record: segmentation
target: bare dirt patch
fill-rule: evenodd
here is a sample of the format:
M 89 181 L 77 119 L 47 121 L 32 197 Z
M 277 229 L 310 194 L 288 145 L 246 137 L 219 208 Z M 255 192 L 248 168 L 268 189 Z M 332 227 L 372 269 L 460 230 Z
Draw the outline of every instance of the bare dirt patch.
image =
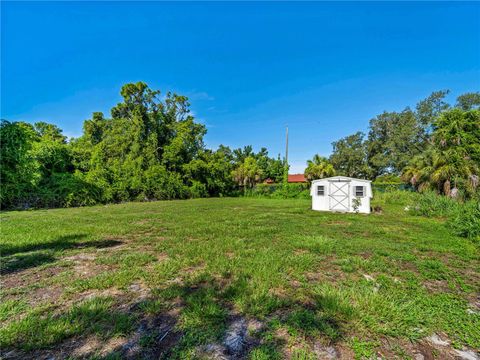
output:
M 336 344 L 335 347 L 334 347 L 337 353 L 338 359 L 343 360 L 348 360 L 353 359 L 355 358 L 354 353 L 352 350 L 343 344 L 339 343 L 341 344 Z
M 173 284 L 180 285 L 184 284 L 187 279 L 192 277 L 196 274 L 200 272 L 205 269 L 206 265 L 203 263 L 199 263 L 199 264 L 185 268 L 178 273 L 183 275 L 181 275 L 173 279 L 167 281 L 168 286 L 169 285 Z M 195 288 L 197 287 L 196 285 Z
M 434 360 L 439 359 L 452 360 L 456 359 L 471 360 L 480 360 L 480 355 L 472 349 L 465 348 L 461 349 L 457 349 L 453 348 L 452 343 L 445 334 L 433 334 L 416 343 L 405 343 L 404 348 L 409 354 L 413 355 L 414 359 L 419 360 Z
M 7 289 L 27 287 L 36 284 L 44 279 L 52 278 L 64 271 L 65 271 L 65 267 L 57 266 L 50 266 L 45 268 L 33 268 L 16 273 L 12 273 L 7 275 L 2 275 L 2 286 L 3 290 Z
M 254 335 L 263 329 L 264 325 L 259 321 L 255 319 L 248 320 L 240 315 L 232 314 L 229 320 L 229 324 L 221 343 L 214 343 L 199 347 L 196 352 L 199 357 L 204 357 L 212 359 L 244 359 L 252 348 L 260 344 L 260 342 Z
M 294 252 L 294 253 L 296 256 L 303 255 L 309 253 L 309 251 L 304 249 L 296 249 Z
M 171 349 L 177 344 L 180 339 L 182 334 L 176 330 L 175 324 L 177 323 L 179 311 L 173 310 L 157 316 L 147 317 L 140 322 L 135 332 L 122 344 L 115 349 L 115 352 L 122 354 L 122 358 L 131 359 L 155 359 L 162 358 L 168 355 Z
M 164 253 L 161 253 L 155 252 L 155 255 L 157 259 L 159 262 L 168 260 L 169 258 L 168 254 Z
M 202 270 L 206 267 L 205 263 L 200 263 L 193 266 L 188 267 L 182 270 L 182 273 L 185 274 L 189 275 L 194 274 Z
M 317 357 L 317 359 L 322 359 L 329 360 L 338 359 L 339 357 L 339 353 L 335 347 L 330 345 L 324 345 L 319 342 L 316 342 L 313 346 L 313 351 Z
M 110 339 L 103 341 L 96 336 L 93 336 L 82 339 L 75 339 L 70 342 L 72 343 L 65 345 L 68 349 L 68 345 L 72 348 L 71 355 L 75 358 L 87 358 L 93 355 L 102 356 L 106 356 L 114 352 L 116 348 L 122 346 L 127 340 L 123 337 L 118 337 Z
M 66 260 L 74 264 L 73 266 L 73 270 L 78 277 L 87 278 L 95 276 L 112 268 L 113 267 L 108 265 L 102 264 L 98 264 L 95 262 L 97 255 L 93 253 L 82 253 L 64 258 Z
M 3 275 L 1 280 L 2 284 L 2 301 L 9 300 L 23 300 L 31 306 L 38 306 L 47 303 L 55 303 L 63 295 L 64 289 L 60 286 L 52 283 L 56 277 L 67 269 L 62 266 L 53 266 L 39 269 L 32 268 L 22 272 Z M 21 313 L 18 317 L 9 319 L 9 321 L 19 320 L 23 316 Z
M 336 221 L 330 221 L 325 224 L 330 225 L 335 225 L 350 226 L 351 224 L 351 222 L 339 220 L 334 220 Z
M 134 298 L 137 303 L 142 303 L 140 302 L 144 301 L 150 296 L 151 292 L 150 288 L 144 283 L 140 281 L 135 281 L 128 287 L 128 291 Z
M 357 254 L 364 259 L 368 260 L 369 259 L 372 257 L 372 252 L 368 251 L 369 252 L 364 252 Z
M 49 302 L 53 302 L 60 298 L 63 293 L 64 289 L 59 286 L 51 286 L 47 287 L 43 287 L 35 289 L 29 297 L 29 303 L 32 305 L 37 305 L 40 303 Z
M 446 293 L 454 291 L 449 285 L 448 281 L 444 280 L 428 280 L 423 282 L 424 287 L 430 292 L 433 293 Z
M 468 312 L 472 314 L 480 314 L 480 294 L 474 294 L 476 295 L 472 295 L 469 300 L 469 307 Z
M 335 283 L 346 279 L 346 274 L 342 271 L 338 265 L 334 264 L 329 261 L 325 261 L 321 266 L 306 273 L 305 272 L 305 276 L 309 282 L 315 283 L 322 282 L 331 282 Z
M 152 220 L 150 219 L 144 219 L 137 221 L 133 224 L 138 225 L 143 225 L 151 223 Z
M 94 289 L 88 290 L 76 295 L 74 300 L 75 302 L 87 300 L 97 297 L 119 297 L 124 294 L 124 292 L 116 288 L 109 288 L 107 289 L 100 290 Z
M 285 289 L 281 287 L 277 287 L 275 288 L 270 288 L 268 292 L 272 295 L 278 298 L 283 299 L 287 299 L 289 296 L 288 291 Z
M 300 281 L 296 280 L 292 280 L 291 279 L 290 284 L 291 287 L 296 289 L 302 287 L 302 283 Z

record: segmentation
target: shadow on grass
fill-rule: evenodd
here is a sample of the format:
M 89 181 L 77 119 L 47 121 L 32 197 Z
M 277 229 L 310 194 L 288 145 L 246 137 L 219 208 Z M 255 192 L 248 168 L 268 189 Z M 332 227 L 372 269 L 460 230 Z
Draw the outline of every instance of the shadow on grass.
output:
M 67 235 L 61 236 L 51 241 L 48 240 L 44 242 L 35 244 L 13 245 L 4 245 L 0 246 L 0 253 L 4 256 L 14 255 L 20 253 L 43 250 L 50 250 L 59 251 L 67 249 L 90 247 L 102 248 L 116 246 L 122 243 L 121 241 L 109 239 L 94 241 L 79 242 L 78 240 L 84 239 L 87 234 L 71 234 Z
M 287 303 L 273 301 L 278 307 L 269 307 L 271 312 L 258 317 L 253 313 L 245 314 L 239 313 L 234 304 L 246 289 L 244 281 L 231 281 L 228 285 L 223 281 L 218 281 L 208 276 L 204 278 L 179 284 L 173 284 L 165 288 L 154 290 L 152 297 L 140 305 L 143 312 L 164 316 L 166 311 L 176 310 L 177 317 L 170 328 L 164 326 L 161 331 L 153 331 L 152 335 L 144 335 L 148 341 L 142 341 L 143 345 L 137 348 L 132 358 L 178 359 L 189 358 L 194 354 L 194 358 L 210 358 L 233 359 L 259 358 L 280 359 L 286 356 L 283 352 L 289 339 L 278 335 L 283 329 L 294 339 L 309 339 L 313 343 L 320 337 L 327 343 L 334 344 L 344 336 L 343 320 L 349 317 L 349 309 L 340 307 L 336 298 L 311 295 L 314 303 L 307 305 L 293 300 Z M 126 351 L 122 348 L 118 348 L 101 359 L 124 358 Z M 227 342 L 239 343 L 237 350 L 231 348 Z M 244 325 L 245 333 L 241 334 L 239 323 Z M 260 304 L 253 304 L 251 309 L 259 308 Z M 259 302 L 270 301 L 265 298 L 260 298 Z M 254 327 L 247 331 L 248 323 Z
M 343 336 L 342 320 L 348 315 L 348 310 L 339 306 L 337 298 L 312 296 L 313 302 L 307 305 L 292 300 L 258 317 L 254 313 L 244 314 L 239 312 L 234 305 L 246 290 L 244 281 L 220 281 L 208 275 L 152 290 L 147 298 L 137 298 L 132 302 L 132 297 L 125 294 L 105 298 L 99 297 L 83 301 L 61 314 L 45 316 L 41 314 L 30 315 L 15 324 L 0 331 L 2 348 L 26 351 L 29 356 L 33 352 L 40 357 L 47 352 L 51 355 L 60 350 L 62 356 L 86 357 L 100 359 L 164 359 L 187 358 L 194 356 L 231 359 L 254 358 L 282 358 L 288 339 L 308 339 L 313 343 L 320 337 L 333 344 Z M 239 350 L 231 350 L 225 339 L 233 333 L 239 337 Z M 104 348 L 108 340 L 119 335 L 124 339 L 113 348 Z M 102 342 L 100 348 L 86 346 L 93 335 Z M 261 325 L 248 334 L 245 327 L 253 322 Z M 244 324 L 244 333 L 235 334 L 235 324 Z M 79 355 L 80 349 L 89 349 L 90 353 Z M 287 337 L 278 336 L 282 331 L 288 333 Z
M 170 358 L 170 349 L 176 345 L 182 335 L 175 327 L 179 316 L 165 312 L 152 313 L 149 308 L 155 299 L 144 299 L 131 303 L 122 294 L 113 296 L 98 296 L 84 300 L 61 312 L 45 314 L 42 310 L 32 311 L 18 321 L 10 323 L 0 329 L 0 358 L 17 359 L 58 358 L 121 359 L 149 359 Z M 113 347 L 108 342 L 114 339 L 118 339 Z
M 0 248 L 0 252 L 2 259 L 0 266 L 0 274 L 4 275 L 49 263 L 56 261 L 55 253 L 65 250 L 71 249 L 94 248 L 98 249 L 112 247 L 122 244 L 121 241 L 110 239 L 86 241 L 78 241 L 85 238 L 86 234 L 72 234 L 59 237 L 55 240 L 37 244 L 13 245 L 5 245 Z
M 97 297 L 81 302 L 63 313 L 46 315 L 41 311 L 32 311 L 20 320 L 9 324 L 0 330 L 0 347 L 4 351 L 12 350 L 29 352 L 30 357 L 25 354 L 18 354 L 18 358 L 26 357 L 30 358 L 41 357 L 41 354 L 36 350 L 45 349 L 55 349 L 55 345 L 67 339 L 80 335 L 87 335 L 96 334 L 100 339 L 105 340 L 111 337 L 131 333 L 135 319 L 132 315 L 118 310 L 116 300 L 112 297 Z M 65 343 L 65 348 L 58 350 L 74 353 L 78 345 L 82 345 L 81 341 L 70 343 Z
M 29 268 L 35 267 L 56 261 L 55 257 L 49 254 L 41 253 L 32 253 L 28 254 L 22 254 L 13 256 L 7 260 L 2 260 L 0 266 L 0 274 L 5 275 L 19 271 L 25 270 Z

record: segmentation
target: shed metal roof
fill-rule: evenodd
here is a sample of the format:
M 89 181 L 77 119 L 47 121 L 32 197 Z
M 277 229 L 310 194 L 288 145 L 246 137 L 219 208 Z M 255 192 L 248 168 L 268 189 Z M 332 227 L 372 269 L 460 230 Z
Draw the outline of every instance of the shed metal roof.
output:
M 311 182 L 313 183 L 321 181 L 349 181 L 353 180 L 358 181 L 371 183 L 371 180 L 362 179 L 349 177 L 343 176 L 335 176 L 333 177 L 325 178 L 314 180 Z

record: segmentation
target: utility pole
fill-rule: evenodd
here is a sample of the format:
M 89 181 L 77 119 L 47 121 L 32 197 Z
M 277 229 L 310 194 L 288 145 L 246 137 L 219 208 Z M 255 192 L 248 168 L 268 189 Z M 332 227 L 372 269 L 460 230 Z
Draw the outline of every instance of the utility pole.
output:
M 288 126 L 286 126 L 286 147 L 285 162 L 284 177 L 283 182 L 283 186 L 286 187 L 288 183 L 288 168 L 289 170 L 288 163 Z
M 286 128 L 286 157 L 285 155 L 286 165 L 288 169 L 288 125 Z

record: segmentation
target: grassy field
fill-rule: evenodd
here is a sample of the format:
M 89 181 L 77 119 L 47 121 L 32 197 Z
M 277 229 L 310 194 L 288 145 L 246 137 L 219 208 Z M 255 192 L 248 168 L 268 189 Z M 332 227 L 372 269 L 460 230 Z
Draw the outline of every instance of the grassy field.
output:
M 247 358 L 256 359 L 373 358 L 452 359 L 462 354 L 474 356 L 480 345 L 480 252 L 478 246 L 466 239 L 452 236 L 442 220 L 411 216 L 403 210 L 405 204 L 388 195 L 375 200 L 383 209 L 382 213 L 369 215 L 320 213 L 309 210 L 310 201 L 228 198 L 125 204 L 80 208 L 1 213 L 2 293 L 0 312 L 0 345 L 3 358 Z

